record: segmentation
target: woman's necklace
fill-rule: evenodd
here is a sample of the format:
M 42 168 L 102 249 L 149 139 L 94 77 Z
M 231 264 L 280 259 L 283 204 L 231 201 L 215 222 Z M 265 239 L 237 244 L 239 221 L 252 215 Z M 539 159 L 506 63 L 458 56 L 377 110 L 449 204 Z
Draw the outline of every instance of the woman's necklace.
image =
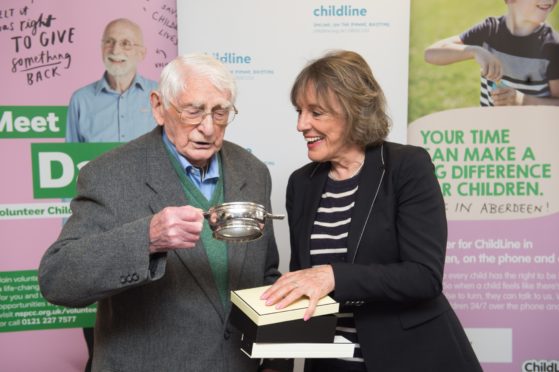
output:
M 361 170 L 364 164 L 364 162 L 360 162 L 359 164 L 360 164 L 358 168 L 354 171 L 354 173 L 350 176 L 343 179 L 350 179 L 356 176 Z M 342 180 L 334 175 L 333 170 L 332 168 L 329 172 L 329 177 L 334 180 L 338 181 Z

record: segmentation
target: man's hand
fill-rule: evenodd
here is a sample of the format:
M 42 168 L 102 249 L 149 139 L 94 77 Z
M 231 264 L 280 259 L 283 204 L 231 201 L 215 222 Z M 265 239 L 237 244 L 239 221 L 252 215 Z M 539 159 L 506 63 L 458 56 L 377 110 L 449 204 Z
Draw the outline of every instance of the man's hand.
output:
M 151 253 L 162 252 L 177 249 L 192 248 L 199 239 L 203 226 L 204 219 L 202 210 L 191 206 L 184 206 L 180 207 L 166 207 L 161 211 L 154 215 L 150 223 L 149 234 L 149 238 L 150 242 L 149 249 Z
M 304 316 L 305 321 L 311 318 L 314 313 L 317 304 L 319 300 L 335 289 L 335 280 L 332 267 L 329 265 L 323 265 L 284 274 L 277 280 L 275 284 L 262 294 L 261 299 L 266 300 L 266 305 L 276 305 L 277 310 L 283 308 L 304 296 L 309 298 L 309 306 Z

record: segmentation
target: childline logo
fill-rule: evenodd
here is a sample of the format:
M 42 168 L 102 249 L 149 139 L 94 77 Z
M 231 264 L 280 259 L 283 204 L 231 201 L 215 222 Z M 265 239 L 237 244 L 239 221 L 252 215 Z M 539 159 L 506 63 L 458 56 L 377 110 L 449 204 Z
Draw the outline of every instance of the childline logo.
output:
M 64 138 L 65 134 L 67 106 L 0 106 L 0 138 Z
M 252 57 L 248 55 L 237 55 L 236 53 L 232 52 L 222 52 L 224 53 L 216 52 L 211 52 L 212 56 L 223 63 L 228 64 L 251 64 L 252 62 Z
M 354 8 L 350 5 L 338 5 L 340 6 L 332 5 L 328 5 L 326 6 L 322 5 L 318 8 L 313 9 L 313 15 L 317 17 L 332 17 L 336 16 L 341 17 L 353 16 L 364 17 L 367 15 L 367 8 Z
M 33 143 L 31 147 L 34 198 L 69 198 L 75 196 L 76 181 L 79 170 L 88 162 L 105 152 L 122 144 L 120 143 Z
M 522 368 L 522 372 L 559 372 L 559 360 L 528 360 L 523 363 Z

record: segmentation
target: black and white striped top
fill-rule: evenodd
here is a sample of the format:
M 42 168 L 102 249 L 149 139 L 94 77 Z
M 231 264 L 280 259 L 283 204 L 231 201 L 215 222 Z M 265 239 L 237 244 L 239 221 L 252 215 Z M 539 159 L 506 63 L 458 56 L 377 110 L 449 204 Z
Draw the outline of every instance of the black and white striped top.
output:
M 358 188 L 359 174 L 349 179 L 339 181 L 328 178 L 315 219 L 311 236 L 310 251 L 312 267 L 337 262 L 345 262 L 347 258 L 347 240 L 355 198 Z M 349 362 L 364 362 L 358 342 L 353 315 L 342 307 L 338 316 L 336 334 L 344 337 L 356 344 L 354 357 L 345 359 Z
M 559 79 L 559 40 L 551 27 L 544 24 L 528 36 L 518 36 L 511 34 L 506 25 L 506 20 L 503 16 L 498 18 L 490 17 L 460 35 L 462 42 L 467 45 L 476 45 L 488 50 L 501 61 L 504 73 L 500 83 L 506 86 L 511 87 L 525 94 L 541 97 L 550 97 L 549 81 Z M 493 106 L 491 95 L 492 86 L 497 84 L 481 76 L 480 101 L 480 106 Z

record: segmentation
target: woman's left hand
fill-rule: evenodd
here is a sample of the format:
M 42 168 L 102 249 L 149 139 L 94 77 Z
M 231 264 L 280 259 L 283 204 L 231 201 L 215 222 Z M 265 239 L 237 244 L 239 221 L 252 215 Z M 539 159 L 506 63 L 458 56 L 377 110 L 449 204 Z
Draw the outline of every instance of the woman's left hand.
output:
M 266 305 L 275 305 L 277 309 L 282 309 L 300 298 L 305 296 L 309 298 L 309 306 L 304 316 L 305 321 L 311 318 L 314 313 L 317 304 L 319 300 L 334 290 L 335 286 L 335 280 L 332 267 L 329 265 L 322 265 L 311 268 L 287 273 L 283 275 L 266 291 L 262 294 L 261 299 L 266 300 Z

